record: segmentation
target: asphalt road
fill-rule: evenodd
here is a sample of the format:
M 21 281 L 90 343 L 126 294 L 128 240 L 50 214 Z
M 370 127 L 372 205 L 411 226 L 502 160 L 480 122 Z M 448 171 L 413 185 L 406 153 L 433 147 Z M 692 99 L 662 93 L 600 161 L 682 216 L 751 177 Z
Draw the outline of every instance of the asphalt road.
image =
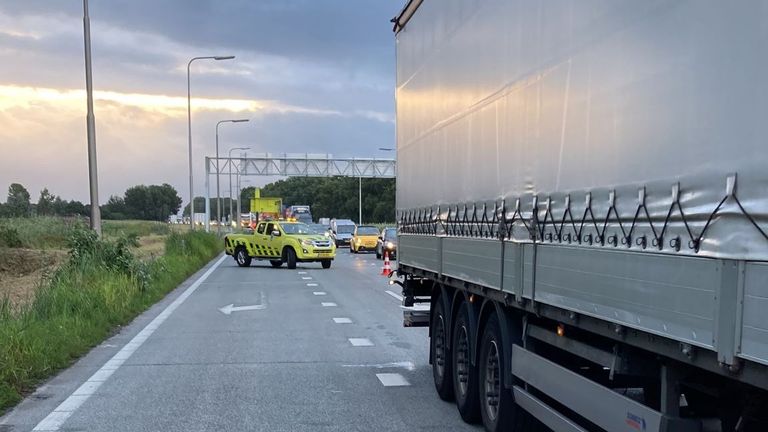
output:
M 462 422 L 453 404 L 441 401 L 434 391 L 428 357 L 427 328 L 403 329 L 398 289 L 393 289 L 380 274 L 382 262 L 372 254 L 353 255 L 343 248 L 329 270 L 322 270 L 319 264 L 300 264 L 296 270 L 272 269 L 268 262 L 254 262 L 251 268 L 238 268 L 232 258 L 217 259 L 150 310 L 37 391 L 0 420 L 0 432 L 38 430 L 97 431 L 439 431 L 480 430 Z

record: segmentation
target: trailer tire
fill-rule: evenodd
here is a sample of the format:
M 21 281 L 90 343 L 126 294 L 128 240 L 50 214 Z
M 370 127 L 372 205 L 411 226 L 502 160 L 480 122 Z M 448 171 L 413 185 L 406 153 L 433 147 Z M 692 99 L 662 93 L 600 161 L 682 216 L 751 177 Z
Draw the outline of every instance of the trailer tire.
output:
M 433 378 L 436 390 L 440 398 L 445 401 L 452 401 L 454 398 L 452 366 L 452 359 L 450 353 L 448 337 L 448 329 L 450 324 L 445 313 L 445 307 L 441 297 L 437 299 L 435 307 L 435 310 L 432 316 L 430 334 L 430 347 L 432 363 L 432 370 Z
M 287 268 L 290 269 L 295 269 L 296 267 L 296 253 L 294 249 L 290 247 L 286 247 L 284 251 L 284 260 L 287 264 Z
M 504 346 L 498 317 L 493 313 L 486 323 L 480 344 L 478 367 L 479 371 L 479 394 L 481 417 L 486 430 L 490 432 L 507 431 L 525 432 L 541 430 L 541 425 L 531 416 L 516 405 L 512 392 L 504 387 L 503 381 L 509 364 L 510 353 L 504 352 Z
M 273 268 L 280 268 L 283 262 L 282 260 L 270 260 L 270 263 Z
M 478 380 L 477 368 L 472 365 L 471 357 L 473 340 L 473 332 L 470 326 L 469 315 L 467 304 L 462 302 L 457 312 L 453 327 L 451 348 L 453 385 L 457 408 L 463 420 L 468 423 L 477 423 L 480 415 L 479 409 Z
M 249 256 L 245 247 L 240 246 L 235 249 L 235 259 L 239 267 L 249 267 L 252 261 L 252 257 Z

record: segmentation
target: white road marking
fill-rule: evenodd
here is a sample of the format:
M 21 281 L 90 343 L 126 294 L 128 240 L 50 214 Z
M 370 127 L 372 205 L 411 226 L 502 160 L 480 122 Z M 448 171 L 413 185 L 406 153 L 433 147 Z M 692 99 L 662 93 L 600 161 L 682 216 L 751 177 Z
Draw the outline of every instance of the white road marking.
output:
M 396 362 L 376 364 L 354 364 L 342 365 L 342 367 L 355 368 L 372 368 L 379 369 L 398 368 L 402 368 L 411 371 L 415 370 L 415 364 L 410 361 L 404 361 L 402 362 Z
M 307 272 L 305 271 L 299 271 L 296 273 L 301 275 L 303 274 L 307 274 Z
M 302 277 L 302 280 L 312 280 L 312 277 Z
M 322 302 L 321 305 L 323 307 L 336 307 L 337 305 L 336 303 L 332 302 Z
M 379 380 L 385 387 L 394 386 L 409 386 L 410 384 L 401 374 L 395 373 L 380 373 L 376 375 Z
M 65 422 L 76 410 L 83 403 L 104 383 L 106 379 L 116 371 L 124 361 L 130 357 L 157 328 L 203 283 L 219 266 L 228 256 L 224 255 L 190 286 L 175 300 L 169 305 L 103 366 L 41 421 L 35 426 L 34 431 L 58 431 Z
M 326 292 L 320 291 L 316 291 L 312 293 L 317 296 L 322 296 L 326 295 Z
M 365 338 L 350 338 L 348 339 L 352 346 L 361 347 L 370 346 L 374 346 L 374 345 L 369 339 Z
M 257 305 L 236 306 L 235 307 L 233 303 L 218 309 L 226 315 L 230 315 L 233 312 L 243 311 L 260 310 L 266 309 L 266 305 L 261 304 Z
M 353 321 L 349 318 L 343 317 L 334 317 L 333 320 L 335 323 L 340 324 L 351 324 L 352 322 Z
M 392 291 L 388 290 L 384 291 L 391 296 L 395 298 L 400 301 L 404 300 L 402 299 L 404 298 L 400 295 Z
M 316 287 L 319 285 L 316 283 L 307 283 L 306 285 L 309 287 Z

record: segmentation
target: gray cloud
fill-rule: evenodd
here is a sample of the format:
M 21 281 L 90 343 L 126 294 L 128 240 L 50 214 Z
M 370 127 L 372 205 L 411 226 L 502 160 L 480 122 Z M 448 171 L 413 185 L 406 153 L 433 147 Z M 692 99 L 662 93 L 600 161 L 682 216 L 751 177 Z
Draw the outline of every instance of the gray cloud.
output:
M 232 116 L 253 118 L 247 126 L 222 128 L 222 150 L 246 144 L 259 151 L 331 153 L 341 156 L 392 156 L 375 149 L 394 145 L 394 41 L 388 20 L 399 11 L 403 1 L 361 0 L 271 0 L 267 1 L 239 0 L 91 0 L 95 86 L 97 90 L 186 97 L 186 62 L 193 55 L 237 54 L 236 61 L 196 63 L 193 69 L 193 96 L 200 97 L 265 100 L 308 110 L 267 114 L 196 111 L 193 131 L 195 146 L 196 191 L 202 192 L 202 155 L 212 154 L 215 121 Z M 11 67 L 0 68 L 0 85 L 71 89 L 81 89 L 84 83 L 83 68 L 81 3 L 61 0 L 22 0 L 0 3 L 0 62 Z M 186 120 L 101 102 L 96 106 L 102 200 L 136 183 L 170 182 L 186 199 Z M 59 135 L 53 140 L 45 140 L 46 133 L 0 137 L 0 148 L 14 152 L 11 160 L 0 161 L 0 187 L 16 180 L 29 185 L 33 195 L 45 185 L 64 197 L 87 200 L 87 184 L 84 180 L 84 119 L 68 117 L 66 121 L 55 120 L 56 112 L 16 112 L 3 114 L 0 109 L 0 122 L 14 122 L 17 127 L 25 116 L 35 117 L 35 130 Z M 61 147 L 74 150 L 60 161 L 52 157 Z M 21 168 L 35 162 L 44 169 L 41 175 Z

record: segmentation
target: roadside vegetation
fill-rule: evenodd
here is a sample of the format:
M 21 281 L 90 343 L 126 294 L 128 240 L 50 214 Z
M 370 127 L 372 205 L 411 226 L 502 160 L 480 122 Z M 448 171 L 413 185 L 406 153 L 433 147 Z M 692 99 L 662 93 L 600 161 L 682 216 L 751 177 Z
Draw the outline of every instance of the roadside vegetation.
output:
M 21 244 L 15 241 L 16 234 L 7 235 L 0 242 L 0 279 L 25 266 L 38 271 L 32 291 L 26 297 L 14 298 L 0 290 L 0 412 L 16 403 L 38 383 L 69 364 L 99 343 L 119 326 L 127 323 L 212 259 L 220 250 L 221 244 L 214 235 L 201 232 L 175 232 L 166 224 L 141 221 L 106 221 L 101 240 L 80 221 L 57 218 L 21 218 L 17 219 L 0 219 L 0 233 L 11 231 L 17 233 Z M 145 253 L 146 239 L 153 239 L 154 253 Z

